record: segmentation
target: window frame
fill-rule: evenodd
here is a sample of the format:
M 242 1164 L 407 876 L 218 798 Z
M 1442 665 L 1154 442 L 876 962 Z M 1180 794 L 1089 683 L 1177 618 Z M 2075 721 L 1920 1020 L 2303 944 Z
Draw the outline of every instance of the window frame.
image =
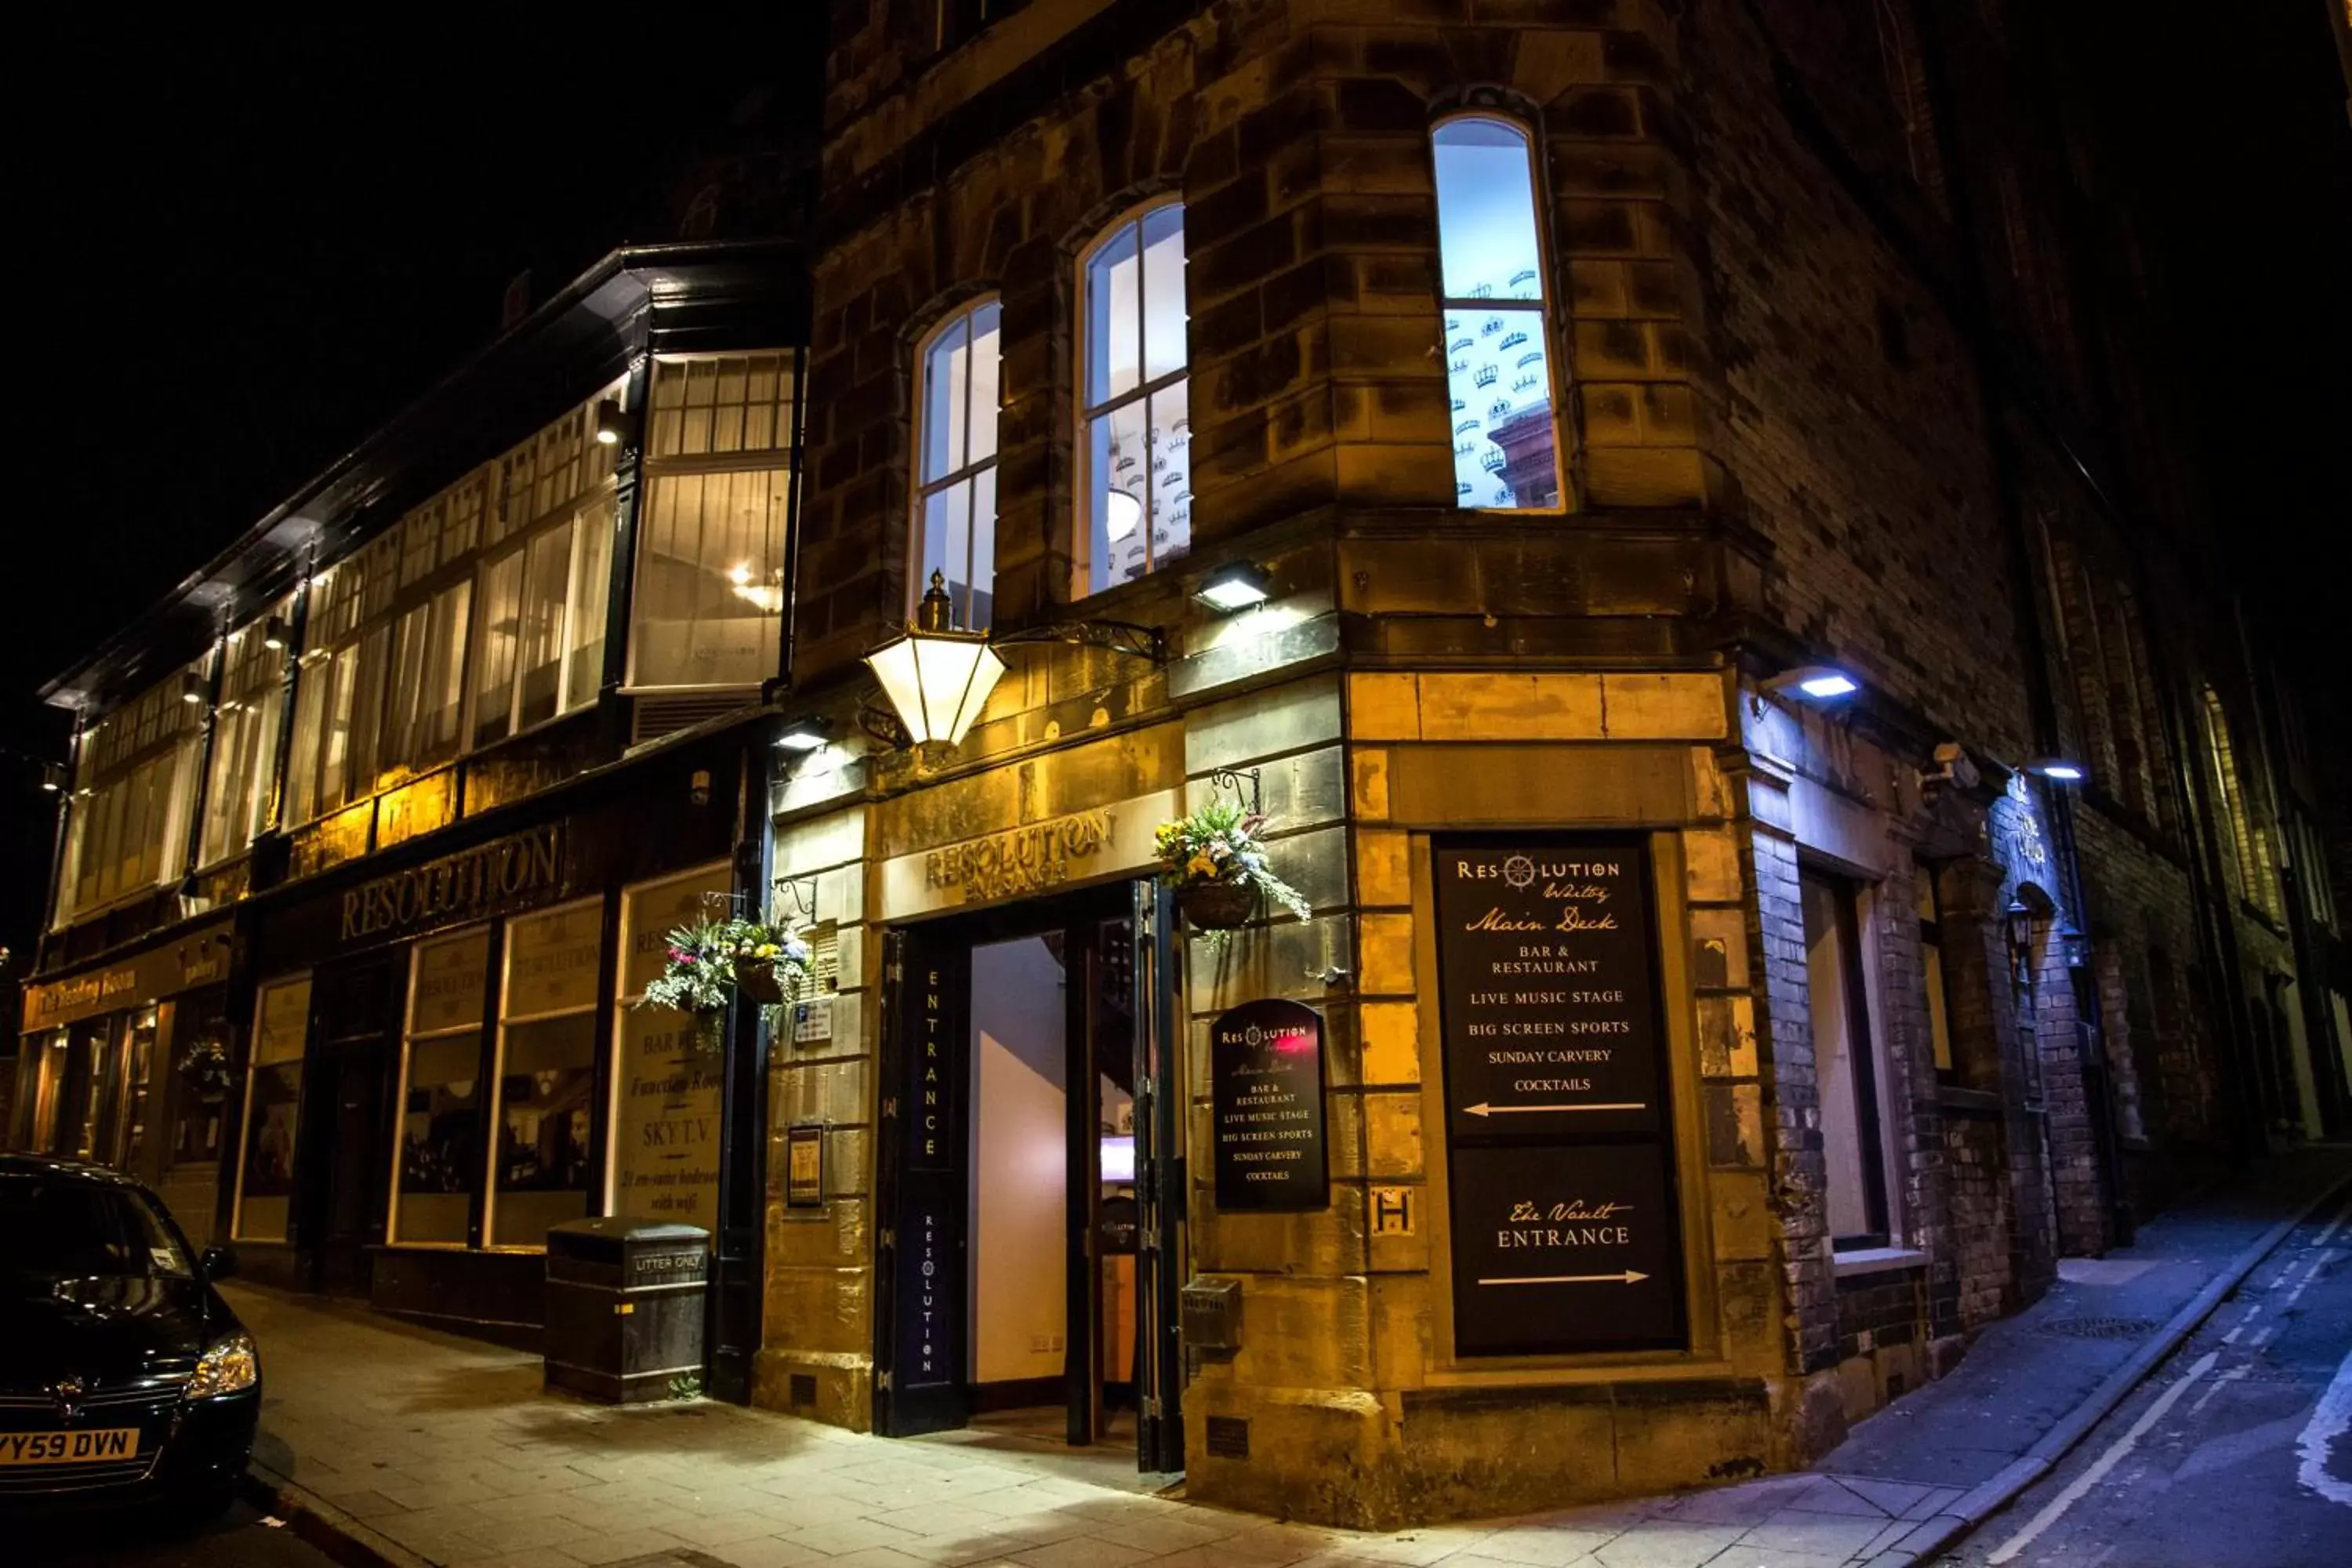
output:
M 1552 209 L 1541 151 L 1544 137 L 1535 118 L 1499 106 L 1459 107 L 1431 120 L 1424 139 L 1432 181 L 1432 205 L 1436 238 L 1433 273 L 1437 292 L 1439 359 L 1446 368 L 1447 396 L 1451 409 L 1451 351 L 1444 324 L 1447 314 L 1458 309 L 1500 307 L 1535 313 L 1544 346 L 1544 372 L 1549 386 L 1548 413 L 1552 430 L 1552 459 L 1558 500 L 1548 506 L 1462 506 L 1457 490 L 1452 510 L 1459 513 L 1504 516 L 1564 516 L 1576 510 L 1571 482 L 1559 313 L 1559 263 L 1548 215 Z M 1445 291 L 1443 186 L 1437 165 L 1437 136 L 1448 125 L 1473 121 L 1493 123 L 1511 129 L 1521 136 L 1528 165 L 1532 226 L 1536 239 L 1538 295 L 1536 300 L 1498 301 L 1450 295 Z
M 1915 891 L 1914 906 L 1927 1031 L 1927 1049 L 1935 1075 L 1939 1083 L 1957 1086 L 1962 1080 L 1958 1043 L 1952 1028 L 1949 989 L 1950 976 L 1945 959 L 1944 931 L 1948 921 L 1938 880 L 1939 866 L 1920 859 L 1914 862 L 1915 884 L 1926 895 L 1922 898 Z M 1928 984 L 1931 956 L 1934 984 Z
M 1878 954 L 1872 938 L 1877 885 L 1856 879 L 1832 866 L 1801 858 L 1799 868 L 1801 928 L 1804 886 L 1809 883 L 1822 887 L 1833 901 L 1843 980 L 1841 1003 L 1846 1017 L 1846 1040 L 1864 1216 L 1869 1229 L 1847 1234 L 1829 1233 L 1832 1256 L 1894 1247 L 1898 1231 L 1897 1190 L 1888 1138 L 1884 1081 L 1892 1064 L 1882 1060 L 1871 982 Z M 1831 1173 L 1824 1130 L 1823 1224 L 1827 1232 Z M 1820 1041 L 1812 1041 L 1817 1113 L 1822 1091 Z M 1807 963 L 1808 1007 L 1813 1005 L 1811 967 Z
M 605 1130 L 598 1122 L 596 1079 L 600 1054 L 593 1041 L 604 1000 L 593 976 L 588 1001 L 577 1006 L 516 1016 L 509 1012 L 517 931 L 530 922 L 587 910 L 597 910 L 600 970 L 608 899 L 601 892 L 516 914 L 499 922 L 494 935 L 498 996 L 495 1016 L 485 1016 L 487 1072 L 483 1076 L 482 1148 L 478 1151 L 481 1171 L 478 1242 L 474 1251 L 528 1255 L 544 1253 L 544 1244 L 499 1244 L 496 1215 L 500 1195 L 499 1166 L 503 1140 L 509 1033 L 513 1026 L 582 1016 L 590 1022 L 589 1086 L 585 1104 L 591 1114 L 589 1142 L 590 1176 L 582 1189 L 583 1217 L 595 1216 L 604 1184 L 597 1178 L 598 1143 Z M 609 1150 L 600 1157 L 609 1166 Z
M 1192 374 L 1189 280 L 1185 290 L 1182 363 L 1155 380 L 1147 378 L 1150 344 L 1145 331 L 1149 298 L 1144 271 L 1143 224 L 1153 215 L 1172 208 L 1178 213 L 1178 235 L 1185 248 L 1185 275 L 1188 280 L 1191 258 L 1183 215 L 1186 205 L 1181 192 L 1165 192 L 1133 204 L 1100 227 L 1076 256 L 1075 320 L 1072 339 L 1073 468 L 1076 482 L 1073 510 L 1071 602 L 1079 602 L 1160 574 L 1171 563 L 1191 554 L 1190 521 L 1183 549 L 1162 560 L 1150 551 L 1151 505 L 1148 498 L 1140 521 L 1147 552 L 1147 565 L 1134 579 L 1093 586 L 1093 516 L 1094 479 L 1089 426 L 1122 408 L 1139 403 L 1148 409 L 1151 398 L 1181 383 L 1186 385 L 1187 423 L 1190 419 L 1189 382 Z M 1096 405 L 1087 401 L 1087 374 L 1093 339 L 1088 329 L 1091 271 L 1096 258 L 1123 233 L 1132 228 L 1137 238 L 1137 384 Z
M 288 1152 L 289 1176 L 299 1186 L 301 1124 L 300 1110 L 307 1075 L 311 1016 L 314 1004 L 313 971 L 305 969 L 260 980 L 256 988 L 252 1027 L 247 1041 L 237 1137 L 236 1163 L 228 1231 L 229 1240 L 280 1245 L 288 1241 L 291 1229 L 293 1194 L 288 1194 L 288 1223 L 273 1237 L 248 1236 L 244 1230 L 250 1160 L 254 1141 L 253 1106 L 256 1081 L 263 1066 L 277 1067 L 279 1061 L 263 1064 L 257 1058 L 269 998 L 278 991 L 299 986 L 303 994 L 303 1037 L 299 1051 L 290 1059 L 298 1066 L 293 1086 L 294 1121 L 293 1141 Z
M 434 934 L 408 943 L 408 974 L 404 999 L 395 1096 L 392 1103 L 392 1148 L 383 1245 L 411 1250 L 467 1251 L 474 1247 L 473 1223 L 482 1194 L 468 1191 L 468 1235 L 456 1241 L 414 1240 L 400 1235 L 400 1217 L 405 1140 L 403 1125 L 411 1087 L 415 1047 L 472 1033 L 477 1040 L 474 1085 L 477 1102 L 477 1141 L 487 1131 L 487 1094 L 483 1068 L 491 1023 L 488 1016 L 488 984 L 495 949 L 503 937 L 498 921 L 482 921 Z M 428 950 L 477 940 L 483 942 L 483 988 L 475 997 L 476 1014 L 473 1022 L 419 1030 L 416 1026 L 417 994 Z M 476 1169 L 487 1176 L 487 1168 L 475 1161 Z
M 924 332 L 914 346 L 914 391 L 910 449 L 913 482 L 909 490 L 908 616 L 915 616 L 928 585 L 922 566 L 926 559 L 926 512 L 930 499 L 971 482 L 976 498 L 979 476 L 1002 472 L 1003 398 L 1002 295 L 992 291 L 961 301 Z M 970 329 L 978 315 L 992 306 L 999 311 L 995 329 L 998 365 L 995 435 L 985 458 L 970 459 L 972 427 L 972 385 L 976 377 L 967 369 L 961 416 L 967 462 L 935 477 L 926 478 L 931 355 L 943 338 L 960 327 L 965 330 L 966 352 L 976 364 L 976 338 Z M 986 630 L 973 624 L 969 598 L 977 595 L 980 586 L 972 569 L 979 528 L 976 506 L 968 531 L 964 606 L 956 606 L 950 589 L 951 621 L 961 608 L 963 629 Z M 991 506 L 990 598 L 992 623 L 996 507 Z

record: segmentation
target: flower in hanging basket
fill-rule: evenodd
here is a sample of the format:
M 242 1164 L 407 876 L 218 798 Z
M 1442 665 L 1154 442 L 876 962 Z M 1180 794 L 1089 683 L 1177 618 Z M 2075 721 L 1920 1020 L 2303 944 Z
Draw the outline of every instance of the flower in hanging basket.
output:
M 782 1006 L 806 990 L 813 962 L 808 943 L 782 928 L 759 921 L 730 919 L 703 921 L 668 932 L 666 969 L 647 986 L 639 1006 L 674 1009 L 690 1015 L 697 1041 L 716 1042 L 719 1019 L 737 994 L 765 1009 Z
M 232 1074 L 226 1043 L 217 1037 L 202 1037 L 191 1042 L 177 1066 L 184 1082 L 207 1100 L 224 1098 L 232 1085 Z
M 1173 888 L 1187 920 L 1201 930 L 1227 931 L 1247 922 L 1263 899 L 1270 899 L 1303 921 L 1312 913 L 1306 899 L 1273 871 L 1262 833 L 1265 818 L 1234 802 L 1213 800 L 1183 817 L 1156 827 L 1153 840 L 1161 879 Z

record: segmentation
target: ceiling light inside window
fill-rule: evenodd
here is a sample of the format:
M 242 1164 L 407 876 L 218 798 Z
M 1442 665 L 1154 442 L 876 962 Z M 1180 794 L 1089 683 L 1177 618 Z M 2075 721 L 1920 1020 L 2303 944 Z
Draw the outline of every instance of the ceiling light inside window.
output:
M 1107 539 L 1112 542 L 1121 542 L 1134 534 L 1141 522 L 1142 506 L 1136 497 L 1122 489 L 1113 489 L 1107 492 Z

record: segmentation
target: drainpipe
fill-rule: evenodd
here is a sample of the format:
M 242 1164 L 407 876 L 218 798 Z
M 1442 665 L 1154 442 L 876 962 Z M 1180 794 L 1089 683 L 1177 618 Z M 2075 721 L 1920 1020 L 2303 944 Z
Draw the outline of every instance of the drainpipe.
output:
M 608 574 L 606 620 L 598 699 L 599 756 L 606 762 L 619 758 L 631 740 L 624 726 L 628 706 L 620 692 L 627 679 L 639 526 L 646 491 L 644 452 L 650 380 L 650 305 L 640 320 L 639 339 L 621 395 L 627 426 L 614 463 L 614 510 Z

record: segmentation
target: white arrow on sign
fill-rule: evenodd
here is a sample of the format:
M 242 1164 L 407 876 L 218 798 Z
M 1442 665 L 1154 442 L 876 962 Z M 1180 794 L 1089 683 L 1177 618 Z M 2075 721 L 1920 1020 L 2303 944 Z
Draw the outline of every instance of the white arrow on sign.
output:
M 1496 1114 L 1512 1114 L 1516 1113 L 1639 1110 L 1647 1109 L 1646 1102 L 1629 1102 L 1498 1106 L 1482 1102 L 1464 1108 L 1467 1113 L 1484 1118 Z
M 1650 1276 L 1641 1272 L 1628 1269 L 1621 1273 L 1588 1275 L 1480 1279 L 1478 1284 L 1510 1286 L 1597 1282 L 1617 1282 L 1629 1285 L 1645 1279 Z

